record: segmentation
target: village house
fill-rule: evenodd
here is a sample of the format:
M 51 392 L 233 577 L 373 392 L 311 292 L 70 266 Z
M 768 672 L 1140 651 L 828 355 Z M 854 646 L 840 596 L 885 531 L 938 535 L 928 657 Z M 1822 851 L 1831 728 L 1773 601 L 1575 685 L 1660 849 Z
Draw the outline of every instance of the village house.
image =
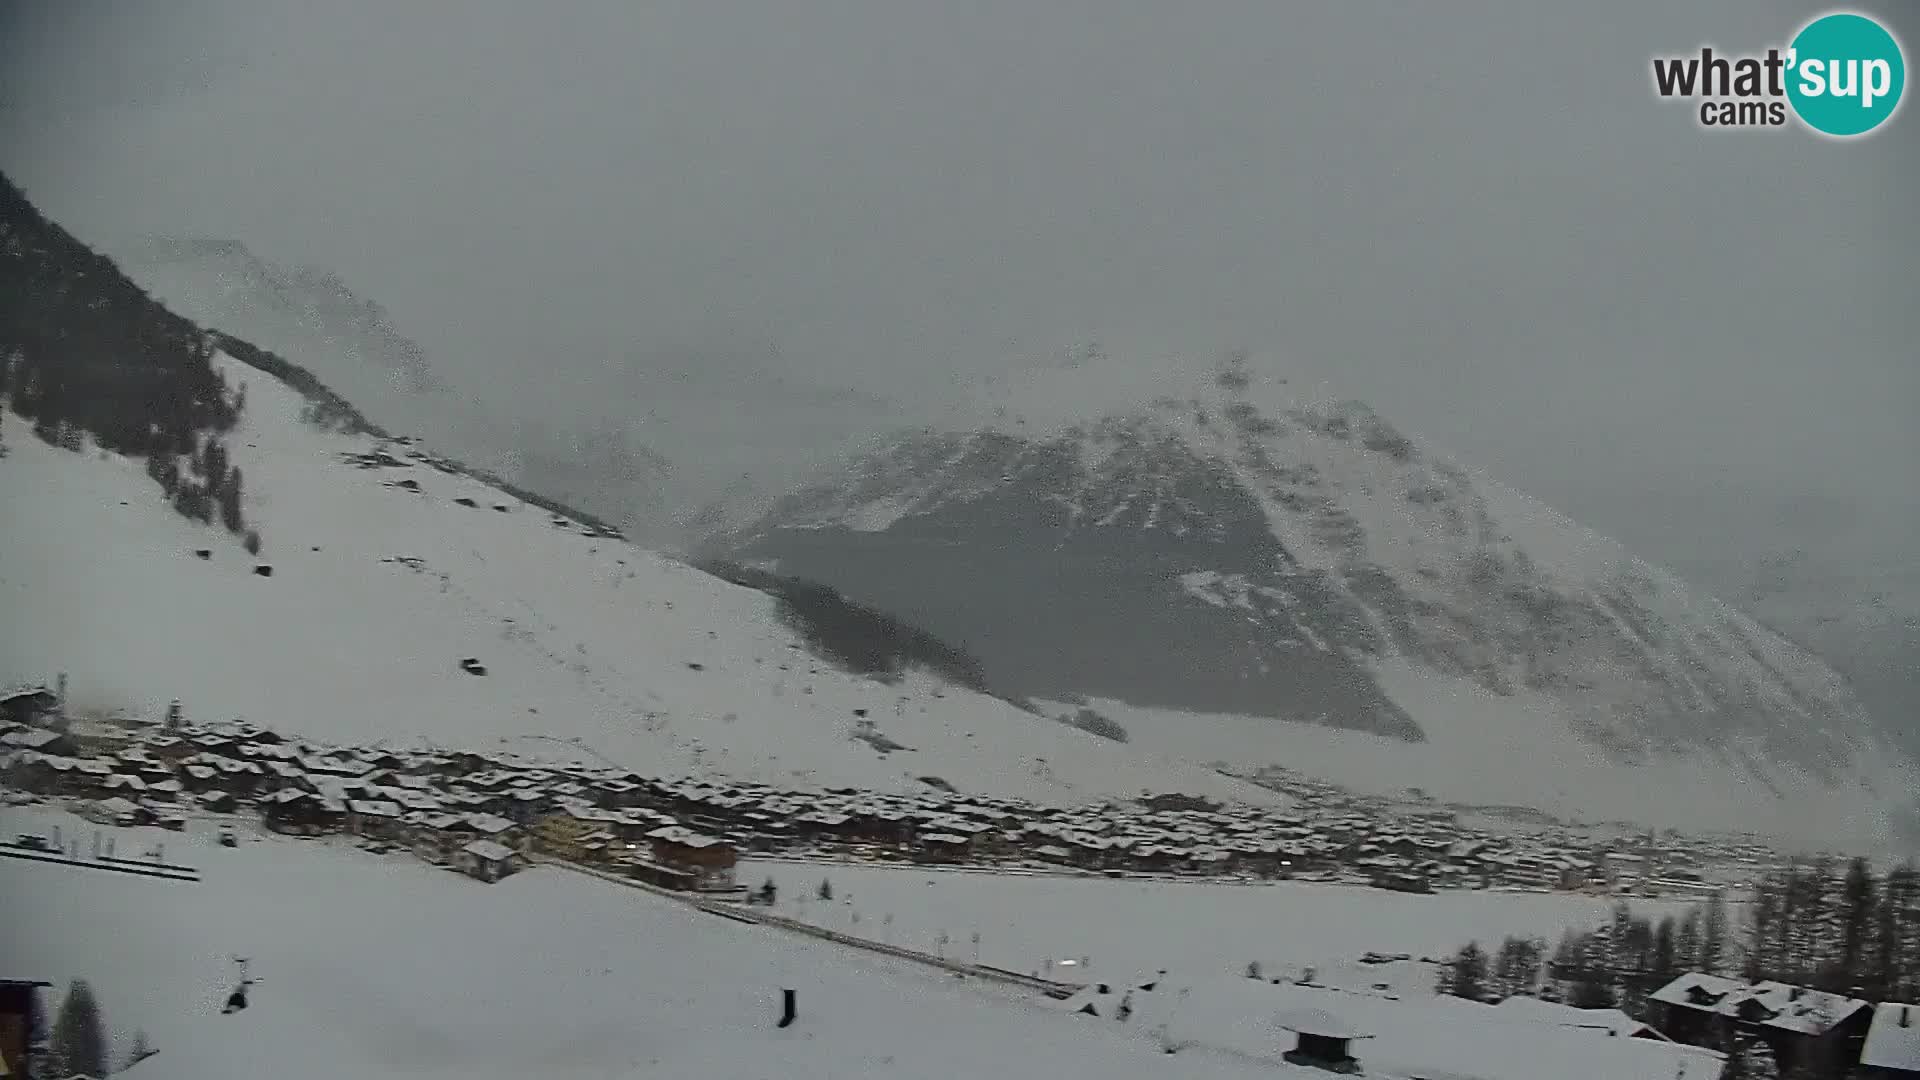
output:
M 426 812 L 414 811 L 402 816 L 402 827 L 411 849 L 416 856 L 430 862 L 441 863 L 453 857 L 454 853 L 474 839 L 464 815 L 442 812 Z
M 347 831 L 355 835 L 383 839 L 400 839 L 402 810 L 398 804 L 384 800 L 351 799 L 347 802 L 346 825 Z
M 954 833 L 933 832 L 922 835 L 919 839 L 919 845 L 914 854 L 915 861 L 934 864 L 943 863 L 951 864 L 963 862 L 967 858 L 972 842 L 969 837 Z
M 1717 1008 L 1730 1030 L 1768 1045 L 1782 1070 L 1798 1068 L 1821 1076 L 1844 1076 L 1858 1062 L 1875 1013 L 1870 1002 L 1779 982 L 1760 982 L 1730 996 Z
M 341 827 L 344 817 L 344 806 L 312 793 L 294 788 L 286 788 L 265 799 L 261 807 L 265 825 L 272 831 L 294 835 L 315 835 L 336 830 Z
M 586 861 L 589 857 L 590 836 L 607 831 L 610 824 L 608 812 L 584 805 L 567 805 L 534 821 L 532 828 L 534 842 L 542 852 L 570 861 Z
M 61 703 L 58 695 L 44 686 L 20 686 L 0 693 L 0 721 L 29 726 L 45 726 L 58 720 L 61 709 Z
M 737 861 L 737 852 L 731 844 L 717 838 L 697 833 L 680 826 L 664 826 L 647 834 L 653 845 L 654 862 L 692 875 L 695 888 L 705 891 L 727 891 L 735 888 L 734 872 Z
M 1649 1008 L 1656 1026 L 1675 1040 L 1701 1046 L 1717 1046 L 1720 1040 L 1719 1005 L 1746 988 L 1742 981 L 1696 972 L 1679 976 L 1649 996 Z
M 469 839 L 481 839 L 490 840 L 505 846 L 519 848 L 525 845 L 527 834 L 518 824 L 497 815 L 485 813 L 470 813 L 465 816 L 465 828 L 470 834 Z
M 28 751 L 57 756 L 71 756 L 77 752 L 76 742 L 65 733 L 46 729 L 16 726 L 4 735 L 0 735 L 0 751 Z
M 1875 1014 L 1870 1002 L 1789 984 L 1769 981 L 1748 985 L 1736 980 L 1689 972 L 1657 990 L 1648 998 L 1655 1025 L 1675 1040 L 1701 1046 L 1722 1046 L 1737 1038 L 1767 1046 L 1781 1070 L 1799 1068 L 1821 1075 L 1843 1076 L 1859 1061 Z
M 455 863 L 461 871 L 479 880 L 490 882 L 497 881 L 517 871 L 523 863 L 522 856 L 509 847 L 489 840 L 474 840 L 460 849 Z

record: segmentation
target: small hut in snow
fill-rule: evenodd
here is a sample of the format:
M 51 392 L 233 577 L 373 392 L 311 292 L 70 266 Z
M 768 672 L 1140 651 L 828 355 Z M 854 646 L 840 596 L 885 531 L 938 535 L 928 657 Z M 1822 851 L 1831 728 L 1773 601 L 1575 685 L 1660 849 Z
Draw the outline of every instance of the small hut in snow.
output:
M 1350 1051 L 1350 1043 L 1354 1040 L 1372 1038 L 1372 1034 L 1361 1031 L 1324 1010 L 1316 1009 L 1286 1011 L 1275 1018 L 1276 1025 L 1297 1035 L 1296 1047 L 1282 1055 L 1290 1063 L 1344 1073 L 1359 1072 L 1359 1064 Z

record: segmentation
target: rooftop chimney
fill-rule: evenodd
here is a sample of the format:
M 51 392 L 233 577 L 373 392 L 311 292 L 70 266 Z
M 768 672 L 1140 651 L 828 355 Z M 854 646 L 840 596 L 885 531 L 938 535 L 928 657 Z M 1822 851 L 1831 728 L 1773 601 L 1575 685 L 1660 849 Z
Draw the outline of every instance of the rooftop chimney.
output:
M 1899 1025 L 1904 1028 L 1911 1026 L 1911 1007 L 1904 1004 L 1901 1008 Z

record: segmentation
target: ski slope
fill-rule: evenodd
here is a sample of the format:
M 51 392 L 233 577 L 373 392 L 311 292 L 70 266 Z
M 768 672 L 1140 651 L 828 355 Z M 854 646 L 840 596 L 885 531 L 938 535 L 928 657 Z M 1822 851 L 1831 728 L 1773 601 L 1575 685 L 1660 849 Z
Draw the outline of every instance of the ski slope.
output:
M 1173 763 L 1026 713 L 1004 702 L 915 676 L 894 687 L 843 673 L 809 655 L 774 615 L 772 599 L 553 516 L 466 475 L 442 470 L 412 446 L 319 430 L 299 420 L 303 399 L 274 379 L 221 355 L 229 385 L 246 385 L 246 415 L 226 441 L 245 478 L 245 516 L 266 542 L 256 559 L 231 535 L 178 518 L 134 460 L 54 449 L 11 425 L 0 470 L 1 682 L 68 675 L 73 707 L 159 714 L 177 697 L 190 721 L 244 720 L 282 732 L 342 744 L 420 744 L 601 760 L 650 775 L 731 777 L 797 788 L 839 786 L 898 792 L 929 791 L 918 777 L 936 776 L 965 792 L 1057 803 L 1162 790 L 1272 804 L 1281 797 L 1202 768 Z M 900 749 L 887 755 L 852 737 L 859 709 Z M 349 457 L 389 453 L 392 465 L 364 468 Z M 459 669 L 469 656 L 487 669 L 483 677 Z

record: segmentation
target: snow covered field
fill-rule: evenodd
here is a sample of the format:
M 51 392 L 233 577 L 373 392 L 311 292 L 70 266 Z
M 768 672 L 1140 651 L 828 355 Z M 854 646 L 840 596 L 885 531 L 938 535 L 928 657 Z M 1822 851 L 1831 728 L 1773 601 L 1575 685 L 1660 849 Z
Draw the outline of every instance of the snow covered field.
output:
M 920 777 L 939 777 L 962 791 L 1061 803 L 1166 790 L 1276 805 L 1281 796 L 1041 719 L 1000 701 L 914 677 L 896 687 L 844 674 L 807 654 L 773 614 L 773 600 L 620 541 L 589 535 L 476 480 L 435 469 L 406 447 L 390 445 L 394 466 L 363 468 L 342 458 L 379 449 L 376 440 L 321 432 L 299 421 L 302 398 L 275 380 L 220 356 L 228 381 L 248 388 L 243 425 L 227 440 L 245 479 L 245 513 L 266 539 L 259 559 L 248 557 L 235 537 L 176 517 L 137 462 L 57 450 L 14 430 L 0 483 L 0 606 L 9 612 L 0 683 L 69 674 L 73 707 L 161 712 L 179 697 L 190 720 L 248 722 L 329 742 L 413 744 L 607 760 L 650 775 L 716 775 L 795 787 L 842 785 L 882 791 L 928 792 Z M 884 736 L 908 748 L 887 755 L 853 738 L 857 710 L 865 710 Z M 487 668 L 483 677 L 457 667 L 468 656 Z
M 168 859 L 201 867 L 203 882 L 179 883 L 34 862 L 7 866 L 12 933 L 0 938 L 0 971 L 12 977 L 91 981 L 121 1053 L 137 1027 L 160 1052 L 125 1074 L 131 1080 L 203 1080 L 207 1077 L 493 1077 L 920 1078 L 1057 1076 L 1091 1078 L 1317 1076 L 1276 1059 L 1293 1041 L 1273 1023 L 1277 1012 L 1311 1002 L 1380 1034 L 1377 1045 L 1359 1044 L 1372 1076 L 1492 1080 L 1663 1080 L 1717 1075 L 1701 1055 L 1632 1040 L 1540 1028 L 1507 1011 L 1430 997 L 1397 1001 L 1215 976 L 1177 976 L 1134 996 L 1135 1014 L 1127 1024 L 971 980 L 697 912 L 673 902 L 565 870 L 539 868 L 488 886 L 401 856 L 376 856 L 345 845 L 246 832 L 237 849 L 215 845 L 211 823 L 197 822 L 189 835 L 112 829 L 122 856 L 163 841 Z M 87 849 L 94 826 L 59 811 L 0 810 L 0 831 L 49 831 L 54 824 Z M 1281 923 L 1309 935 L 1317 918 L 1333 931 L 1328 945 L 1352 940 L 1336 914 L 1363 894 L 1322 891 L 1316 912 L 1300 904 Z M 255 984 L 244 1012 L 219 1015 L 238 974 L 234 956 L 245 956 Z M 1090 905 L 1078 896 L 1081 920 L 1105 925 L 1149 911 L 1148 905 Z M 780 988 L 798 990 L 799 1022 L 784 1032 L 776 1027 Z M 842 876 L 850 892 L 883 895 L 885 886 L 858 875 Z M 1204 918 L 1218 913 L 1191 896 L 1176 906 Z M 1166 895 L 1155 898 L 1163 927 L 1177 916 Z M 1269 891 L 1215 887 L 1221 895 Z M 1165 1043 L 1187 1044 L 1170 1061 Z
M 130 1080 L 205 1080 L 210 1077 L 458 1076 L 475 1080 L 512 1077 L 886 1078 L 899 1080 L 1026 1076 L 1143 1077 L 1168 1075 L 1162 1052 L 1144 1032 L 1091 1023 L 1048 1006 L 902 964 L 698 913 L 640 892 L 557 869 L 534 869 L 490 887 L 416 862 L 318 843 L 263 836 L 223 850 L 209 838 L 119 829 L 122 853 L 164 837 L 168 856 L 200 865 L 205 881 L 183 884 L 43 864 L 8 865 L 8 902 L 15 932 L 0 938 L 0 970 L 13 977 L 91 980 L 123 1050 L 133 1028 L 143 1028 L 160 1053 L 126 1074 Z M 1274 1075 L 1275 1066 L 1204 1052 L 1182 1054 L 1178 1075 L 1223 1078 Z M 247 1010 L 228 1017 L 218 1011 L 236 977 L 232 955 L 247 955 L 256 985 Z M 86 829 L 93 827 L 63 814 L 0 811 L 0 829 Z M 780 987 L 797 988 L 800 1021 L 785 1032 L 775 1028 Z
M 1420 965 L 1377 966 L 1354 963 L 1365 952 L 1445 957 L 1473 938 L 1493 947 L 1506 935 L 1534 935 L 1554 942 L 1570 925 L 1588 929 L 1606 922 L 1611 906 L 1603 899 L 1556 894 L 1465 892 L 1413 895 L 1359 887 L 1293 882 L 1257 885 L 1092 879 L 782 862 L 742 862 L 737 880 L 753 888 L 770 876 L 778 886 L 778 913 L 836 930 L 971 961 L 977 931 L 981 963 L 1065 981 L 1123 980 L 1161 970 L 1202 974 L 1240 974 L 1255 960 L 1271 975 L 1290 975 L 1311 964 L 1327 979 L 1408 982 L 1415 993 L 1431 992 L 1434 974 Z M 1634 911 L 1654 917 L 1685 909 L 1678 904 L 1636 904 Z M 816 894 L 822 880 L 830 881 L 835 900 L 823 903 Z M 1085 968 L 1059 966 L 1060 960 L 1092 960 Z

